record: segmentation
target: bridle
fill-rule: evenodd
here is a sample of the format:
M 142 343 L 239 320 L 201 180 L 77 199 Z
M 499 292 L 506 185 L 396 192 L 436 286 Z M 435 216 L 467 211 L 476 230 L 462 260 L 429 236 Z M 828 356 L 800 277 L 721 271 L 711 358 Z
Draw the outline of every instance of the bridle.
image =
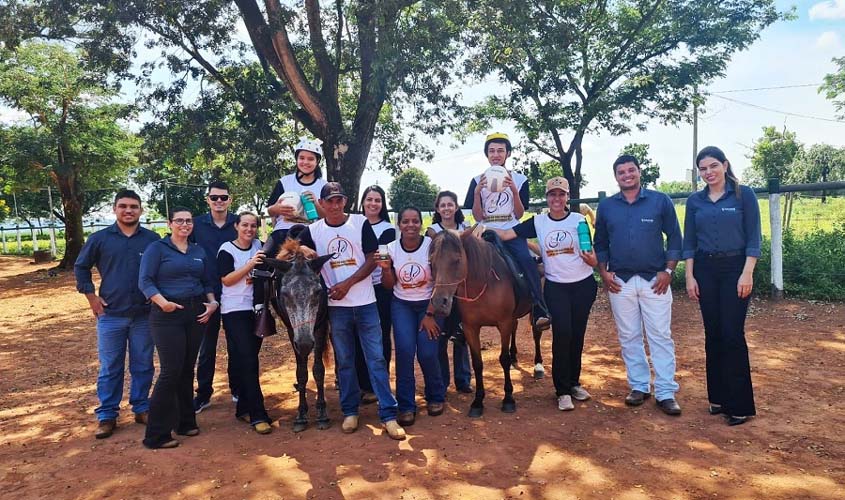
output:
M 487 280 L 479 293 L 475 297 L 471 298 L 467 296 L 468 288 L 466 283 L 467 279 L 466 276 L 458 281 L 450 283 L 435 283 L 433 288 L 452 286 L 459 286 L 463 284 L 465 291 L 465 296 L 460 296 L 457 292 L 457 288 L 454 297 L 459 300 L 466 302 L 474 302 L 480 299 L 486 291 L 491 281 Z M 490 268 L 490 272 L 497 281 L 500 281 L 500 278 L 494 269 Z

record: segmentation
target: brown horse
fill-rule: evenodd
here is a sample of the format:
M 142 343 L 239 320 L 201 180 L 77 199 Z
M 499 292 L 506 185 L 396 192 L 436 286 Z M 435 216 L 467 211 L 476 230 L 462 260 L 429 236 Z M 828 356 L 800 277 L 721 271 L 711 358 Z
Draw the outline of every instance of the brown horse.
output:
M 293 426 L 293 432 L 300 432 L 306 429 L 308 424 L 308 407 L 306 399 L 306 387 L 308 379 L 308 360 L 311 352 L 314 351 L 313 375 L 317 385 L 317 429 L 325 429 L 330 426 L 324 394 L 325 361 L 323 356 L 327 349 L 328 337 L 328 314 L 326 293 L 320 283 L 319 272 L 324 263 L 331 258 L 331 255 L 319 256 L 310 248 L 300 245 L 298 240 L 288 239 L 283 245 L 276 259 L 268 258 L 264 260 L 277 272 L 274 281 L 277 299 L 272 300 L 274 308 L 286 327 L 296 357 L 296 387 L 299 393 L 299 407 Z
M 501 340 L 500 363 L 504 372 L 504 396 L 501 407 L 503 412 L 514 412 L 516 408 L 509 368 L 515 360 L 515 337 L 518 319 L 531 311 L 531 301 L 527 298 L 517 298 L 514 292 L 514 278 L 504 260 L 494 249 L 493 245 L 473 235 L 471 231 L 466 231 L 459 236 L 451 231 L 443 231 L 435 236 L 430 248 L 430 264 L 435 281 L 435 285 L 431 302 L 437 315 L 449 315 L 453 299 L 457 299 L 465 336 L 470 350 L 476 381 L 476 393 L 468 415 L 472 417 L 480 417 L 483 413 L 483 401 L 485 394 L 483 383 L 483 364 L 480 347 L 480 330 L 482 326 L 494 326 L 498 328 Z

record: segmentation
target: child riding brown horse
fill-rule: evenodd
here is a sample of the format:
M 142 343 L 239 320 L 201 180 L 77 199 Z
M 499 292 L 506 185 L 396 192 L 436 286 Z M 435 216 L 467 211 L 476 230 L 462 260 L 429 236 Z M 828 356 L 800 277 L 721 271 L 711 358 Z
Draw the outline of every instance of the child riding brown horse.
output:
M 500 332 L 501 348 L 499 359 L 504 373 L 504 387 L 505 395 L 502 402 L 502 412 L 514 412 L 516 408 L 510 374 L 510 367 L 514 361 L 515 349 L 511 349 L 516 332 L 517 320 L 530 312 L 532 301 L 527 297 L 516 297 L 514 278 L 505 261 L 495 250 L 493 245 L 475 236 L 472 231 L 466 231 L 459 236 L 451 231 L 443 231 L 435 236 L 431 244 L 430 261 L 435 281 L 435 287 L 431 301 L 437 315 L 449 315 L 453 299 L 457 299 L 467 343 L 470 348 L 473 367 L 476 379 L 476 394 L 468 414 L 471 418 L 483 415 L 483 401 L 485 394 L 483 383 L 483 363 L 480 350 L 480 330 L 482 326 L 496 326 Z

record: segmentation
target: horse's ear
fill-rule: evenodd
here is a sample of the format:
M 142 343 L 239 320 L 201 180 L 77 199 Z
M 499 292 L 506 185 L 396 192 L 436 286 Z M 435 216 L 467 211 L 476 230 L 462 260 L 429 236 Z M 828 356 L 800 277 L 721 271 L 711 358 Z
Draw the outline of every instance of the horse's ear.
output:
M 288 271 L 292 267 L 292 263 L 288 261 L 281 260 L 273 258 L 265 258 L 264 262 L 268 264 L 275 269 L 283 273 Z
M 333 254 L 325 254 L 327 255 L 320 256 L 314 259 L 308 261 L 309 266 L 315 273 L 319 273 L 322 267 L 326 262 L 332 258 Z

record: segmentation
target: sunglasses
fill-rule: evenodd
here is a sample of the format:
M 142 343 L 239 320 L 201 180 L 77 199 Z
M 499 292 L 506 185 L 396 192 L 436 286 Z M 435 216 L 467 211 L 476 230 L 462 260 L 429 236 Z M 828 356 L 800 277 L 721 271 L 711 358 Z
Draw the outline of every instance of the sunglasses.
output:
M 209 200 L 213 202 L 220 201 L 224 201 L 224 202 L 229 200 L 229 195 L 208 195 Z

